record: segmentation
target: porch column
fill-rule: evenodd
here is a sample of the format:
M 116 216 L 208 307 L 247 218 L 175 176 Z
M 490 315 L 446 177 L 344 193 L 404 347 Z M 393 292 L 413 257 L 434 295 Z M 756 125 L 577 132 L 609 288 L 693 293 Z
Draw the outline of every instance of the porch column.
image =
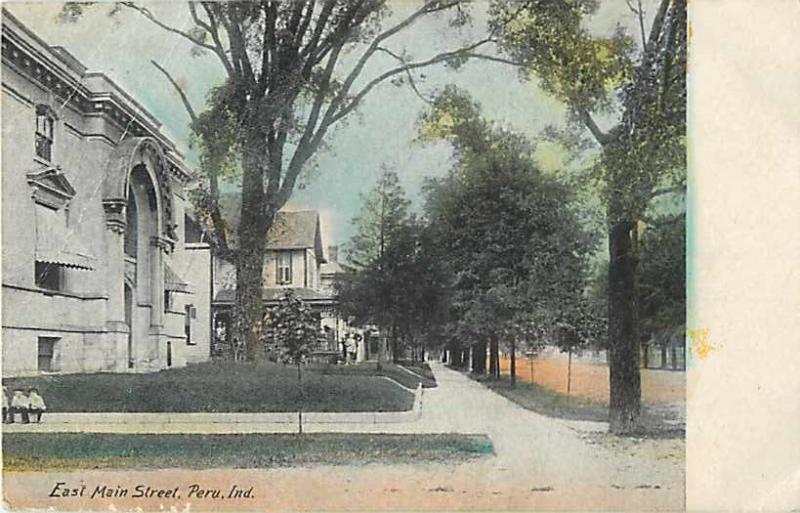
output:
M 108 327 L 116 331 L 123 327 L 125 332 L 127 332 L 125 321 L 124 288 L 124 275 L 125 269 L 124 248 L 125 216 L 124 210 L 125 204 L 124 200 L 105 200 L 103 204 L 106 216 L 106 271 L 105 282 L 108 299 L 106 313 L 106 322 Z
M 128 371 L 128 339 L 130 330 L 125 321 L 124 277 L 125 273 L 124 240 L 126 226 L 125 215 L 126 202 L 123 198 L 115 200 L 104 200 L 103 205 L 106 218 L 106 252 L 105 285 L 108 296 L 106 307 L 106 325 L 108 332 L 105 336 L 111 355 L 111 367 L 118 372 Z

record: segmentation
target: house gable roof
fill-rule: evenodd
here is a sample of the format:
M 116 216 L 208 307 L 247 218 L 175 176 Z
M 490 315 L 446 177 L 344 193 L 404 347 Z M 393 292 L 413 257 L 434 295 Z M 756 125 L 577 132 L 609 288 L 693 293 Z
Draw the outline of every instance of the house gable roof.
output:
M 276 215 L 272 226 L 268 232 L 266 250 L 313 249 L 318 262 L 325 263 L 321 234 L 321 229 L 319 213 L 314 210 L 280 210 Z M 241 207 L 241 198 L 239 194 L 228 193 L 220 195 L 220 207 L 234 233 L 240 221 Z
M 314 249 L 318 260 L 323 261 L 322 247 L 319 216 L 316 211 L 308 210 L 298 211 L 279 211 L 276 215 L 272 226 L 267 235 L 267 249 Z

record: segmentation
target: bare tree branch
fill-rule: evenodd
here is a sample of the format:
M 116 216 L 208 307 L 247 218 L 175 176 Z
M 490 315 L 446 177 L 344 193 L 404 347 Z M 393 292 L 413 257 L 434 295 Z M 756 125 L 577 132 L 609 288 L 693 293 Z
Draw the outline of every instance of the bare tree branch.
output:
M 426 3 L 420 8 L 400 22 L 376 36 L 368 48 L 362 55 L 350 72 L 344 81 L 340 91 L 333 103 L 336 104 L 341 104 L 348 95 L 353 84 L 360 75 L 365 65 L 376 51 L 383 41 L 411 25 L 421 17 L 432 12 L 442 11 L 453 7 L 459 4 L 463 0 L 451 0 L 447 2 L 438 3 Z M 324 118 L 329 118 L 330 109 Z
M 286 174 L 280 187 L 278 204 L 285 203 L 290 196 L 303 165 L 313 152 L 316 146 L 312 146 L 314 133 L 325 99 L 324 90 L 328 88 L 342 47 L 336 47 L 330 55 L 321 79 L 320 90 L 316 96 L 307 120 L 306 127 L 287 168 Z
M 229 77 L 233 75 L 233 68 L 227 54 L 227 51 L 222 43 L 219 32 L 219 25 L 217 19 L 207 1 L 201 3 L 209 19 L 211 29 L 209 32 L 218 50 L 215 52 L 222 63 Z
M 414 23 L 423 15 L 451 8 L 464 0 L 450 0 L 442 3 L 427 3 L 403 20 L 377 35 L 372 42 L 353 67 L 345 79 L 339 91 L 326 111 L 318 128 L 317 123 L 325 97 L 317 97 L 303 135 L 300 140 L 288 166 L 284 182 L 281 186 L 280 197 L 287 198 L 293 188 L 302 166 L 318 147 L 329 126 L 334 122 L 333 115 L 346 99 L 350 89 L 355 81 L 360 75 L 365 65 L 376 51 L 381 42 Z M 317 31 L 311 40 L 318 39 L 321 34 L 321 25 L 318 20 L 316 27 Z M 308 51 L 314 52 L 311 43 L 301 53 Z M 329 65 L 334 65 L 338 55 L 338 50 L 335 60 L 329 60 Z M 307 62 L 313 64 L 313 59 L 309 56 Z M 337 35 L 333 34 L 326 39 L 330 40 Z M 342 49 L 339 44 L 332 47 Z M 318 45 L 322 48 L 325 43 Z
M 589 111 L 584 110 L 579 113 L 581 120 L 597 142 L 601 145 L 605 145 L 613 140 L 613 135 L 602 131 L 596 123 Z M 504 57 L 475 52 L 468 52 L 463 55 L 473 58 L 505 64 L 518 67 L 523 67 L 524 63 L 518 62 Z
M 474 52 L 470 52 L 463 55 L 467 57 L 472 58 L 505 64 L 517 67 L 524 67 L 525 63 L 520 62 L 510 59 L 499 56 L 480 53 Z
M 385 72 L 367 83 L 349 102 L 343 103 L 348 99 L 338 94 L 328 107 L 318 128 L 314 131 L 315 123 L 311 117 L 306 127 L 303 137 L 297 147 L 287 169 L 280 191 L 281 202 L 288 197 L 292 190 L 303 165 L 319 146 L 329 127 L 336 123 L 354 110 L 362 99 L 377 85 L 398 74 L 411 72 L 410 70 L 422 68 L 468 54 L 473 50 L 488 43 L 494 42 L 493 38 L 486 38 L 464 48 L 439 54 L 424 61 L 408 63 Z M 376 45 L 373 53 L 378 50 L 378 45 Z M 318 103 L 320 110 L 323 102 Z M 315 113 L 314 120 L 319 115 Z M 323 100 L 319 96 L 316 100 Z
M 486 38 L 458 50 L 441 53 L 424 61 L 409 63 L 387 71 L 376 77 L 369 82 L 357 93 L 352 98 L 346 105 L 341 106 L 336 113 L 331 115 L 327 120 L 323 120 L 324 124 L 329 125 L 334 123 L 341 119 L 355 109 L 360 101 L 376 86 L 395 75 L 411 70 L 426 67 L 438 63 L 447 61 L 457 57 L 462 57 L 469 54 L 473 50 L 486 44 L 495 42 L 494 38 Z
M 661 34 L 665 17 L 669 6 L 672 0 L 662 0 L 653 22 L 644 54 L 645 56 L 645 61 L 647 61 L 649 53 L 648 50 L 653 48 Z
M 231 55 L 236 63 L 238 63 L 238 69 L 241 74 L 240 77 L 249 89 L 257 87 L 256 80 L 247 50 L 247 42 L 245 37 L 241 30 L 241 21 L 240 14 L 235 6 L 231 5 L 228 10 L 228 17 L 222 17 L 221 20 L 226 29 L 231 50 Z
M 231 250 L 228 244 L 226 232 L 227 232 L 226 224 L 222 216 L 219 203 L 219 184 L 216 170 L 206 169 L 206 174 L 209 178 L 210 212 L 215 238 L 215 244 L 220 251 L 230 254 Z M 198 120 L 196 113 L 189 100 L 184 90 L 171 75 L 166 69 L 153 59 L 151 62 L 167 79 L 178 94 L 193 124 Z
M 431 99 L 424 96 L 417 87 L 415 79 L 412 74 L 410 70 L 406 69 L 406 74 L 409 81 L 409 85 L 417 96 L 424 102 L 428 104 L 432 104 L 433 102 Z M 389 55 L 399 62 L 403 65 L 406 65 L 407 63 L 405 59 L 388 49 L 383 47 L 378 47 L 378 50 Z
M 215 47 L 199 39 L 184 31 L 168 25 L 159 20 L 150 10 L 133 2 L 120 2 L 120 5 L 137 12 L 152 23 L 169 32 L 179 35 L 196 45 L 215 52 Z
M 151 62 L 168 80 L 178 94 L 193 124 L 197 122 L 197 117 L 196 112 L 189 101 L 187 96 L 182 88 L 166 69 L 162 67 L 159 63 L 152 59 Z
M 647 50 L 647 45 L 645 29 L 644 24 L 644 13 L 642 5 L 641 0 L 637 0 L 638 2 L 638 7 L 634 7 L 632 0 L 625 0 L 626 4 L 631 12 L 637 15 L 640 27 L 641 38 L 642 42 L 643 50 L 645 53 Z
M 602 131 L 596 123 L 591 114 L 591 113 L 586 110 L 582 110 L 579 114 L 583 123 L 600 145 L 607 145 L 614 138 L 610 135 Z
M 326 0 L 315 26 L 314 31 L 309 41 L 306 45 L 300 52 L 300 57 L 304 58 L 314 54 L 317 50 L 322 34 L 335 5 L 335 0 Z
M 195 24 L 203 29 L 210 34 L 212 31 L 212 27 L 207 23 L 200 18 L 196 6 L 196 2 L 189 1 L 188 5 L 192 18 Z

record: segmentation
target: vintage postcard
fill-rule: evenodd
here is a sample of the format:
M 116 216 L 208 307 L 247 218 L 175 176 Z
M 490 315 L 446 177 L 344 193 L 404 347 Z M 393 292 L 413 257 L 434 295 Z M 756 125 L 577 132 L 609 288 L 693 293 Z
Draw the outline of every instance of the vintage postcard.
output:
M 197 2 L 4 3 L 2 9 L 2 265 L 3 505 L 8 510 L 104 511 L 595 510 L 674 511 L 686 509 L 686 374 L 720 348 L 705 324 L 687 321 L 687 67 L 689 36 L 686 0 L 266 0 Z

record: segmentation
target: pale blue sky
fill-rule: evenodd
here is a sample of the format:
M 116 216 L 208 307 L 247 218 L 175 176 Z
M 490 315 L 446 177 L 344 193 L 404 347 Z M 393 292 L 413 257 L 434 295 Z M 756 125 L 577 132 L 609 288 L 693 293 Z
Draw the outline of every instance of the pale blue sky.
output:
M 297 190 L 290 203 L 290 207 L 318 209 L 322 214 L 325 244 L 342 244 L 352 235 L 351 220 L 360 207 L 359 194 L 371 189 L 382 164 L 395 169 L 414 204 L 419 207 L 419 189 L 426 176 L 441 176 L 451 166 L 448 144 L 423 144 L 416 141 L 416 123 L 425 105 L 408 87 L 396 87 L 388 83 L 375 89 L 348 123 L 327 138 L 328 148 L 319 154 L 316 167 L 310 171 L 302 190 Z M 125 9 L 116 20 L 109 19 L 106 6 L 92 10 L 77 24 L 55 22 L 61 4 L 51 3 L 4 3 L 5 7 L 49 44 L 64 46 L 91 70 L 104 72 L 129 92 L 163 123 L 165 132 L 181 147 L 189 148 L 188 118 L 177 96 L 163 77 L 150 63 L 151 58 L 157 60 L 184 84 L 195 107 L 201 109 L 207 88 L 222 81 L 222 70 L 213 56 L 191 57 L 189 43 L 158 28 Z M 486 116 L 503 126 L 535 137 L 547 124 L 563 124 L 566 110 L 531 83 L 520 82 L 516 71 L 506 65 L 476 60 L 457 72 L 441 66 L 425 70 L 426 80 L 419 84 L 424 92 L 430 92 L 451 83 L 469 91 L 482 106 Z M 485 2 L 473 5 L 473 24 L 460 34 L 448 26 L 446 17 L 439 16 L 424 20 L 391 39 L 388 46 L 398 53 L 405 50 L 415 59 L 422 59 L 443 50 L 458 47 L 461 41 L 480 38 L 485 32 Z M 609 33 L 618 22 L 630 27 L 635 20 L 622 0 L 607 0 L 591 24 L 594 30 Z M 151 2 L 147 5 L 166 21 L 187 28 L 191 23 L 181 3 Z M 399 0 L 392 3 L 393 18 L 398 18 L 420 4 L 417 0 Z M 365 80 L 394 65 L 388 57 L 376 61 L 364 71 Z M 558 165 L 554 160 L 541 151 L 543 166 Z

